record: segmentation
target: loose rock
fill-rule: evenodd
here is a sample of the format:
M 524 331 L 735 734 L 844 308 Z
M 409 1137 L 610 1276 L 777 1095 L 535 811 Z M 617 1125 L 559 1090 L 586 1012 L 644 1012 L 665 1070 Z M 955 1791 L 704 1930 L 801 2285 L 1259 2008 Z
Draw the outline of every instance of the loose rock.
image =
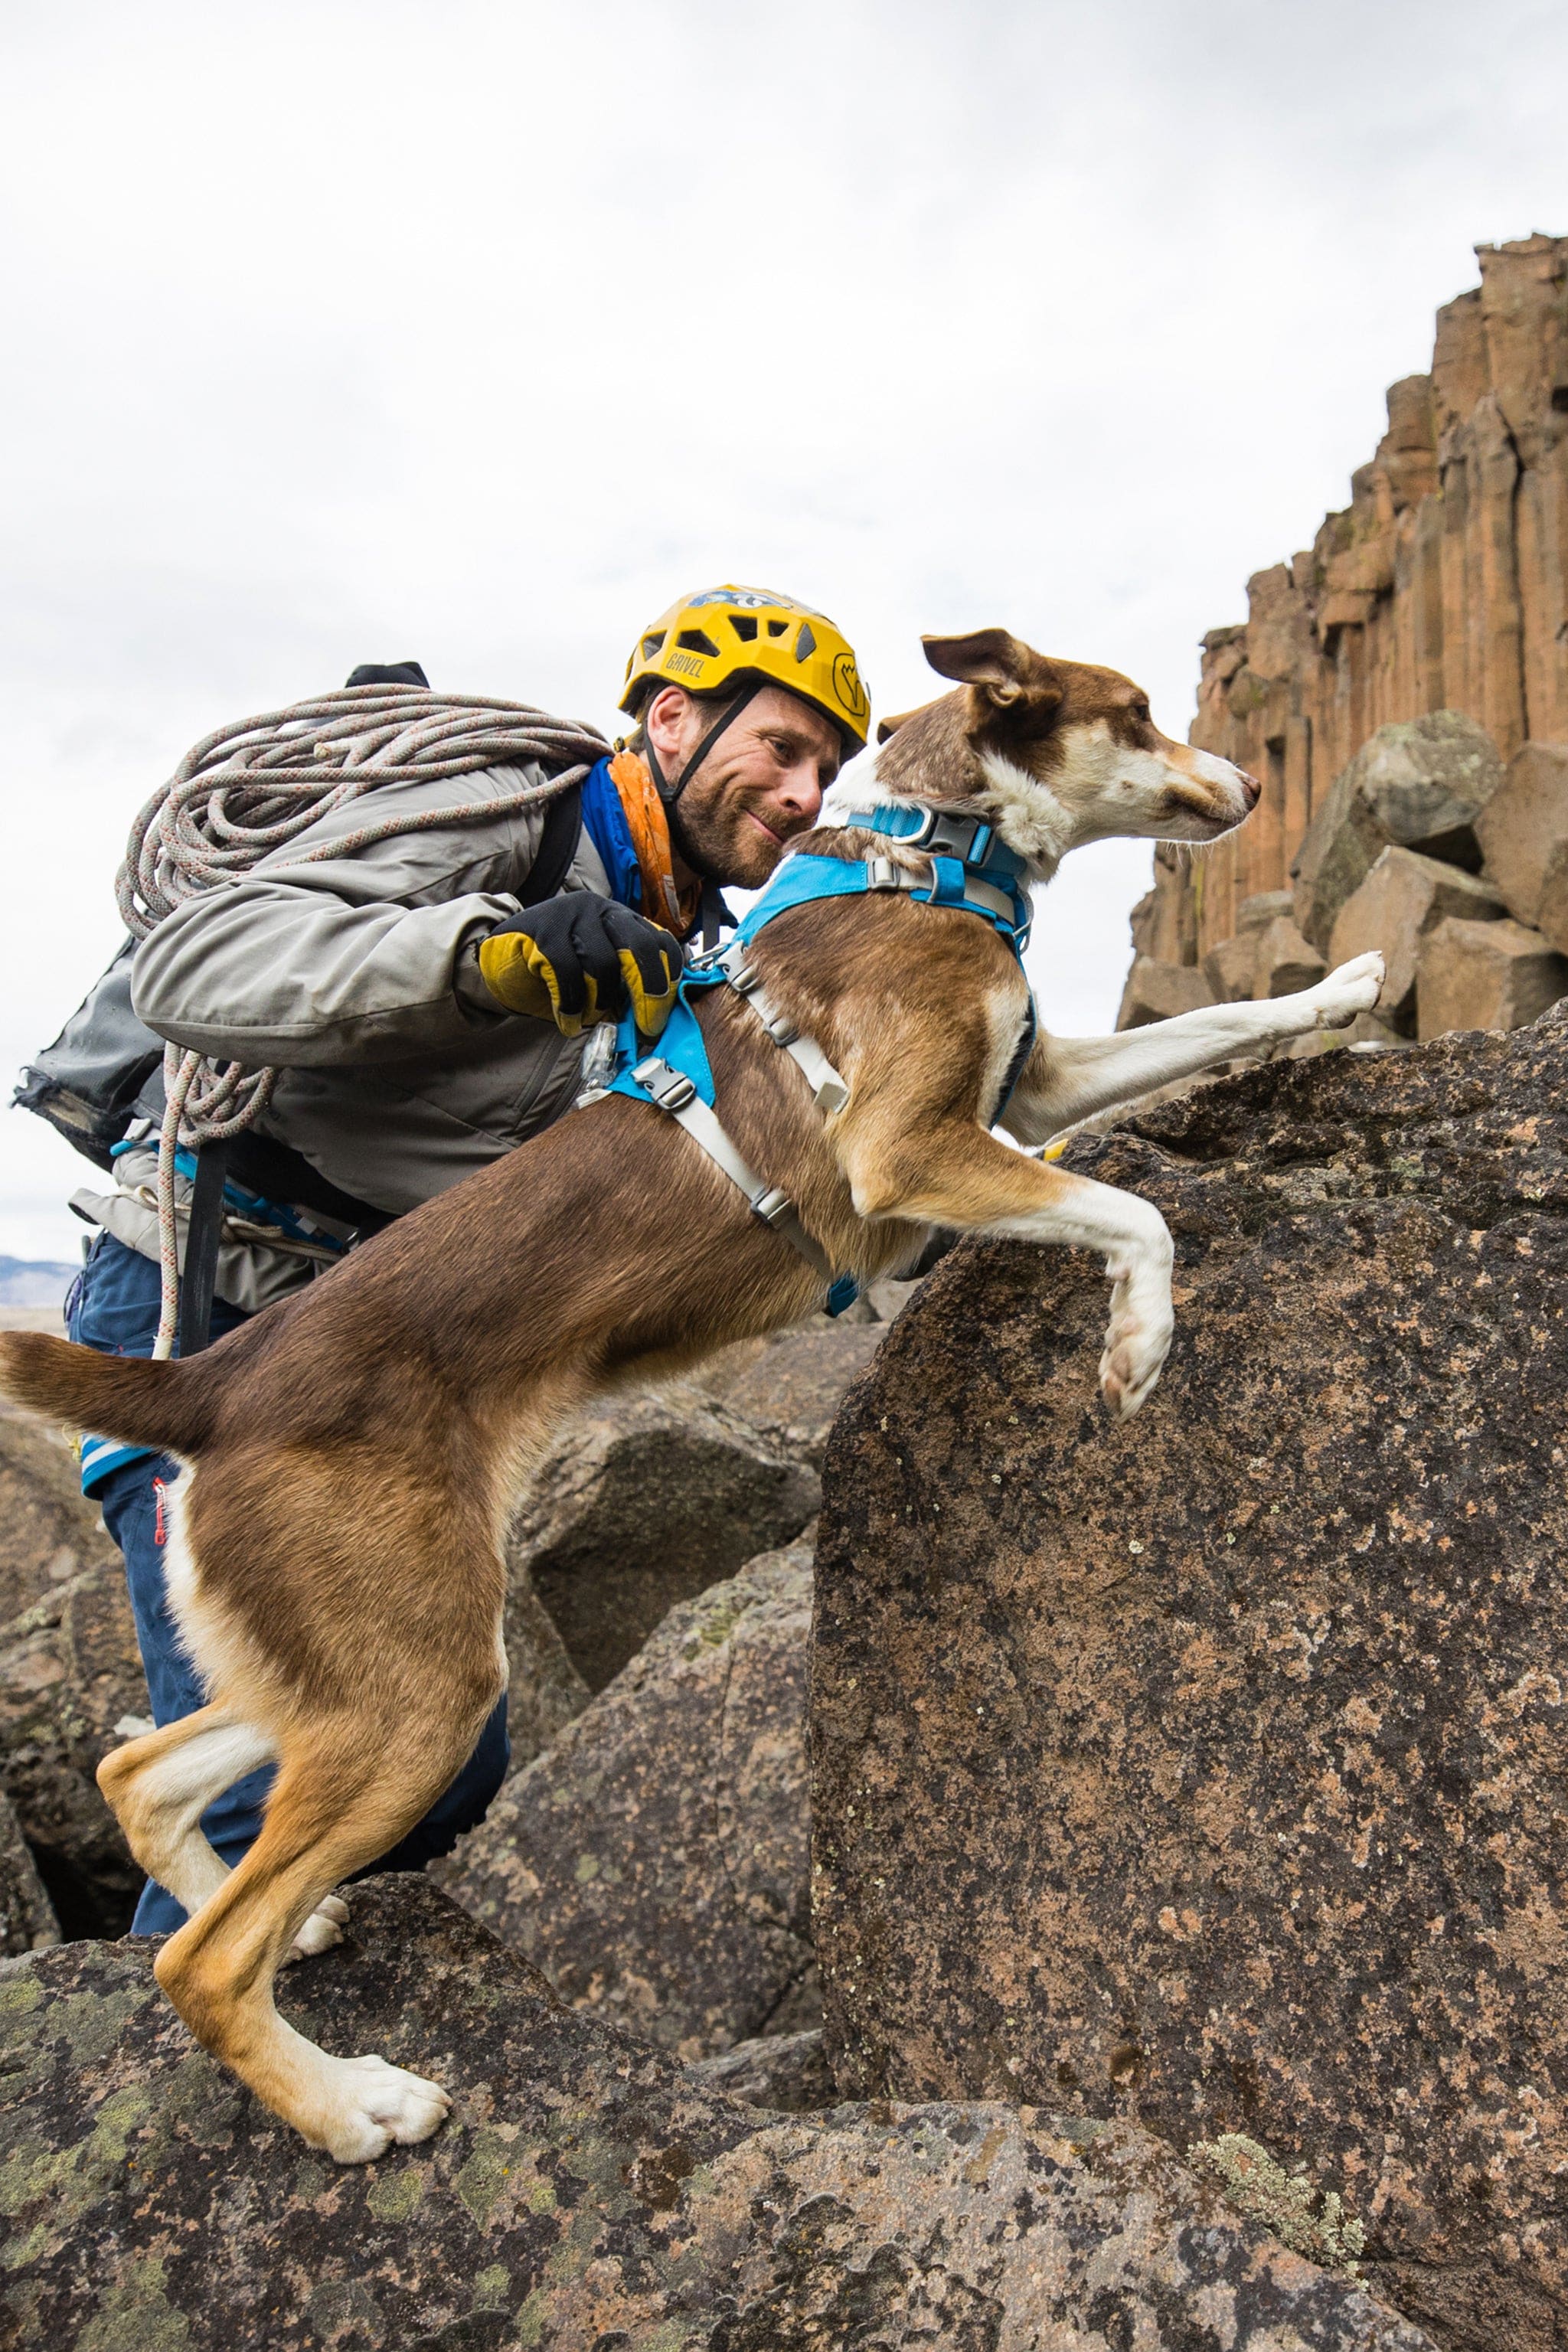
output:
M 153 1982 L 149 1943 L 68 1947 L 16 1965 L 0 1981 L 6 2088 L 0 2299 L 8 2340 L 99 2352 L 325 2352 L 326 2347 L 491 2352 L 516 2346 L 778 2352 L 808 2346 L 1096 2352 L 1223 2344 L 1229 2352 L 1430 2352 L 1429 2340 L 1352 2285 L 1288 2252 L 1140 2130 L 994 2105 L 842 2107 L 824 2118 L 765 2117 L 738 2100 L 696 2090 L 669 2058 L 562 2008 L 536 1972 L 421 1881 L 401 1876 L 355 1888 L 347 1946 L 290 1971 L 279 1990 L 284 2013 L 338 2053 L 370 2049 L 443 2079 L 456 2095 L 452 2121 L 430 2142 L 342 2170 L 311 2151 L 193 2044 Z
M 507 1624 L 508 1647 L 536 1656 L 542 1637 L 531 1610 L 521 1623 L 516 1594 L 532 1592 L 559 1633 L 572 1666 L 588 1691 L 603 1690 L 676 1603 L 705 1591 L 763 1549 L 790 1541 L 816 1512 L 820 1482 L 811 1466 L 739 1415 L 687 1383 L 653 1394 L 613 1399 L 570 1427 L 542 1467 L 513 1523 L 507 1551 L 513 1596 Z
M 672 1611 L 638 1655 L 529 1769 L 511 1777 L 442 1878 L 462 1903 L 538 1965 L 573 2005 L 599 2011 L 645 2038 L 691 2060 L 784 2024 L 810 2026 L 816 2016 L 783 2010 L 810 1966 L 808 1810 L 805 1750 L 805 1682 L 811 1601 L 811 1546 L 806 1540 L 750 1562 L 738 1575 Z
M 1568 1817 L 1563 1809 L 1568 1593 L 1568 1032 L 1562 1009 L 1535 1028 L 1386 1054 L 1268 1065 L 1073 1146 L 1064 1164 L 1131 1188 L 1162 1207 L 1176 1236 L 1176 1338 L 1160 1388 L 1137 1421 L 1112 1425 L 1095 1395 L 1107 1290 L 1089 1257 L 971 1244 L 945 1261 L 901 1318 L 835 1431 L 826 1470 L 812 1677 L 816 1928 L 830 2053 L 847 2095 L 1034 2099 L 1133 2119 L 1183 2145 L 1239 2131 L 1337 2194 L 1367 2231 L 1367 2275 L 1447 2347 L 1542 2352 L 1568 2342 L 1568 2241 L 1558 2223 L 1568 2157 Z
M 1117 1030 L 1128 1030 L 1198 1008 L 1214 1001 L 1209 982 L 1202 971 L 1192 966 L 1159 961 L 1148 956 L 1137 955 L 1126 982 L 1117 1021 Z
M 1334 967 L 1374 948 L 1385 956 L 1385 979 L 1376 1015 L 1401 1034 L 1414 1035 L 1416 1024 L 1416 980 L 1422 943 L 1437 923 L 1451 916 L 1469 921 L 1495 921 L 1506 909 L 1490 882 L 1411 850 L 1392 846 L 1384 850 L 1365 879 L 1345 902 L 1335 920 L 1328 953 Z
M 753 2105 L 792 2113 L 821 2112 L 836 2105 L 837 2095 L 826 2055 L 823 2030 L 818 2027 L 801 2032 L 758 2037 L 687 2066 L 687 2078 L 698 2087 L 740 2098 Z
M 1422 941 L 1417 969 L 1417 1027 L 1424 1041 L 1458 1030 L 1512 1030 L 1530 1023 L 1568 992 L 1568 960 L 1551 950 L 1542 936 L 1510 919 L 1474 921 L 1450 917 L 1438 923 Z
M 862 1323 L 820 1316 L 803 1325 L 763 1339 L 739 1342 L 722 1350 L 692 1376 L 697 1384 L 762 1432 L 775 1444 L 805 1460 L 819 1472 L 827 1434 L 845 1392 L 875 1354 L 886 1324 L 880 1319 Z
M 1335 919 L 1348 898 L 1359 888 L 1385 846 L 1395 844 L 1473 871 L 1482 864 L 1476 827 L 1481 812 L 1503 781 L 1497 748 L 1484 729 L 1461 710 L 1442 710 L 1378 729 L 1335 780 L 1307 829 L 1293 865 L 1296 921 L 1311 945 L 1327 954 Z
M 1253 992 L 1255 998 L 1268 999 L 1292 994 L 1311 987 L 1325 975 L 1328 967 L 1323 957 L 1308 942 L 1289 915 L 1276 918 L 1255 938 Z

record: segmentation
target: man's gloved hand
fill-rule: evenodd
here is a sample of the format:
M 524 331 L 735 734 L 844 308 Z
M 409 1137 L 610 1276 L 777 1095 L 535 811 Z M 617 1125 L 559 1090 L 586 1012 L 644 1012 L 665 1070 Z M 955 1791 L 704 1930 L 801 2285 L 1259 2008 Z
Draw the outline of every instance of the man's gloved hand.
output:
M 481 940 L 477 952 L 480 976 L 498 1003 L 512 1013 L 552 1020 L 564 1035 L 574 1036 L 594 1023 L 617 1019 L 629 1005 L 644 1035 L 659 1034 L 672 1010 L 683 965 L 681 948 L 671 934 L 617 902 L 587 891 L 571 891 L 522 912 Z

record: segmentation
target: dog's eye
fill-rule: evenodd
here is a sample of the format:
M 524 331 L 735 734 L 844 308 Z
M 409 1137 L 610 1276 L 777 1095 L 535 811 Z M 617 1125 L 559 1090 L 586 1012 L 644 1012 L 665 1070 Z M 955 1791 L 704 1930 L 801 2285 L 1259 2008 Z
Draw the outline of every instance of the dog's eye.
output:
M 1141 700 L 1132 707 L 1131 716 L 1141 724 L 1147 724 L 1151 722 L 1152 716 L 1151 708 L 1146 700 Z

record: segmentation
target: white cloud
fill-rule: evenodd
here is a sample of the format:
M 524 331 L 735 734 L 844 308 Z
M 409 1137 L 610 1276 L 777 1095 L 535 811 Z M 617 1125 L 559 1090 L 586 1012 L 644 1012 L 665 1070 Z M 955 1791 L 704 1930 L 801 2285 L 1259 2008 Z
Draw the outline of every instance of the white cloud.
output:
M 1316 5 L 821 5 L 720 16 L 691 3 L 315 0 L 221 9 L 149 3 L 15 16 L 0 82 L 0 278 L 9 331 L 0 365 L 0 446 L 8 516 L 0 582 L 8 904 L 0 978 L 0 1071 L 55 1031 L 116 940 L 110 880 L 130 814 L 191 740 L 219 721 L 337 682 L 355 659 L 417 653 L 438 682 L 517 695 L 607 721 L 630 635 L 680 587 L 718 575 L 776 581 L 830 610 L 857 640 L 882 709 L 925 695 L 918 632 L 1001 620 L 1045 649 L 1114 663 L 1147 683 L 1172 732 L 1190 717 L 1200 631 L 1242 614 L 1246 574 L 1303 544 L 1378 436 L 1384 383 L 1426 364 L 1434 309 L 1474 278 L 1470 243 L 1568 223 L 1558 100 L 1568 47 L 1562 12 L 1541 6 Z M 1111 845 L 1070 865 L 1039 919 L 1047 1021 L 1089 1028 L 1109 1021 L 1148 852 Z M 0 1252 L 62 1254 L 74 1237 L 58 1203 L 84 1168 L 35 1121 L 0 1120 Z

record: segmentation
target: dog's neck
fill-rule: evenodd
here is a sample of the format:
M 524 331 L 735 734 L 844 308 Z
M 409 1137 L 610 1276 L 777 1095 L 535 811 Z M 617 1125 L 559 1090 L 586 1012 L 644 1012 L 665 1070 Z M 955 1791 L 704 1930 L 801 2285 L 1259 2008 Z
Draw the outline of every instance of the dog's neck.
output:
M 847 812 L 865 809 L 878 800 L 919 802 L 951 813 L 983 816 L 994 826 L 999 838 L 1026 863 L 1031 881 L 1050 881 L 1067 852 L 1077 845 L 1078 828 L 1072 814 L 1048 787 L 998 752 L 975 752 L 965 741 L 961 757 L 944 770 L 933 759 L 908 764 L 891 757 L 900 739 L 863 753 L 836 782 L 824 803 L 823 822 L 841 822 Z

